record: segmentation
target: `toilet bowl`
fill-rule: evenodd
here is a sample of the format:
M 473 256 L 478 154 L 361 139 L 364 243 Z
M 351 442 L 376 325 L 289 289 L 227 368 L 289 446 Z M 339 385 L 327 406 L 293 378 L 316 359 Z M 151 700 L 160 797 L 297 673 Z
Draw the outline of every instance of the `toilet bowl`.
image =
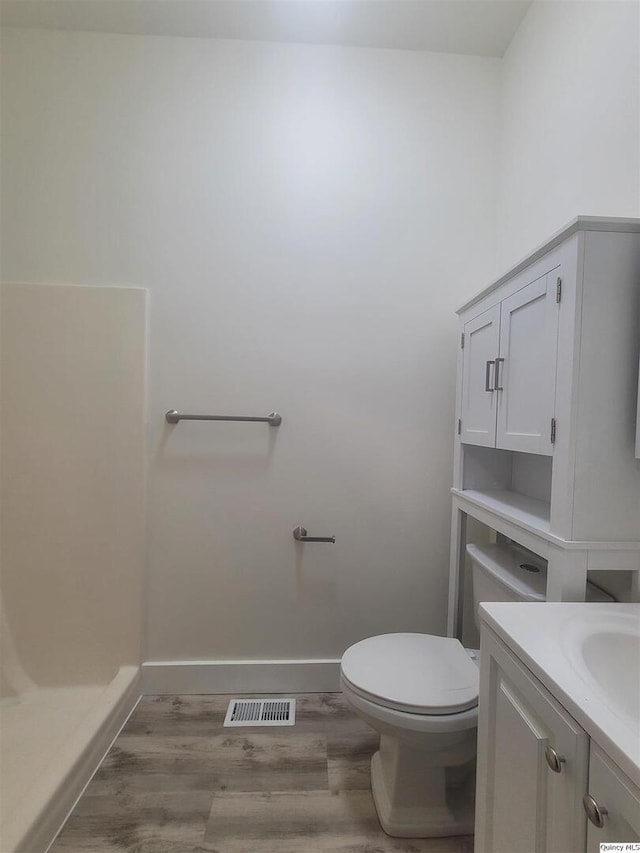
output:
M 431 837 L 472 833 L 474 820 L 474 792 L 478 689 L 478 652 L 465 649 L 457 639 L 426 634 L 398 633 L 366 638 L 347 649 L 342 658 L 340 676 L 342 691 L 348 703 L 380 736 L 380 747 L 371 760 L 372 794 L 381 825 L 389 835 L 399 837 Z M 546 563 L 513 543 L 466 547 L 472 562 L 475 615 L 481 601 L 544 601 L 546 585 Z M 586 600 L 607 600 L 609 596 L 588 584 Z
M 475 771 L 478 683 L 478 667 L 457 639 L 415 633 L 401 633 L 371 637 L 353 645 L 344 654 L 341 665 L 341 685 L 345 698 L 354 709 L 381 737 L 379 750 L 373 756 L 371 766 L 372 793 L 381 825 L 389 835 L 399 837 L 423 837 L 465 834 L 473 831 L 473 787 Z

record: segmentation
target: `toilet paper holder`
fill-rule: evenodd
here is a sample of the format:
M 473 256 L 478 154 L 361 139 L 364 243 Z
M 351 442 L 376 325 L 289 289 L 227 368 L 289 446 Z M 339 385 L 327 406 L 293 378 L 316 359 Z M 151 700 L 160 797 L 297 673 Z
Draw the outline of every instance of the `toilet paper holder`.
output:
M 307 535 L 307 529 L 302 526 L 298 526 L 293 531 L 293 537 L 296 541 L 305 542 L 326 542 L 335 544 L 335 536 L 325 537 L 312 537 Z

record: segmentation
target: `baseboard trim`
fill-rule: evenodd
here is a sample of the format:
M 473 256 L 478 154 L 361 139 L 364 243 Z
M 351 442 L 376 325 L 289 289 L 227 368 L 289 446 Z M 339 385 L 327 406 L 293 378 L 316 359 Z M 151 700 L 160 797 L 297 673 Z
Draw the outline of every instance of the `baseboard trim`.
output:
M 15 853 L 36 853 L 40 851 L 47 851 L 119 733 L 139 701 L 141 678 L 139 668 L 135 666 L 135 674 L 124 676 L 128 681 L 121 695 L 116 698 L 106 714 L 98 721 L 90 717 L 81 726 L 77 737 L 85 742 L 76 759 L 68 766 L 55 789 L 44 802 L 40 814 L 14 847 Z
M 336 659 L 309 659 L 305 660 L 253 660 L 231 661 L 148 661 L 142 665 L 142 693 L 149 695 L 174 694 L 285 693 L 318 692 L 334 692 L 339 690 L 339 673 L 340 661 Z

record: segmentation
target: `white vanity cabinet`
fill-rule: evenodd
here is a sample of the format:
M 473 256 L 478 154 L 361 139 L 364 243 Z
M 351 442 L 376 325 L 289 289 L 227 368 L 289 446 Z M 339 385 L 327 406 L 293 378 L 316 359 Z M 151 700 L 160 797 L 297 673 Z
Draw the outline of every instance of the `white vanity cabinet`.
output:
M 475 839 L 475 853 L 598 853 L 602 842 L 640 842 L 640 790 L 528 668 L 493 631 L 482 625 Z
M 585 805 L 585 810 L 589 817 L 587 828 L 587 853 L 599 853 L 599 844 L 606 842 L 626 842 L 637 843 L 640 850 L 640 791 L 596 744 L 591 744 L 589 778 Z
M 478 778 L 476 808 L 475 853 L 570 853 L 585 850 L 586 822 L 581 801 L 587 785 L 589 738 L 577 723 L 498 641 L 482 634 L 480 714 L 478 732 Z
M 640 340 L 640 219 L 600 219 L 581 216 L 460 309 L 460 342 L 457 379 L 448 634 L 460 637 L 467 515 L 548 560 L 547 599 L 553 601 L 584 601 L 588 570 L 633 571 L 633 596 L 640 601 L 640 462 L 635 458 L 636 402 Z

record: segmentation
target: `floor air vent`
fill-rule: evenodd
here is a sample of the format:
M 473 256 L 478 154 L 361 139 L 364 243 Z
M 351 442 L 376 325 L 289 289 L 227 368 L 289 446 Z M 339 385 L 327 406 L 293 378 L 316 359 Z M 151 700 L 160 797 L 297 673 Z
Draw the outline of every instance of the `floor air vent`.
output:
M 245 726 L 293 726 L 295 722 L 295 699 L 278 699 L 274 700 L 260 699 L 232 699 L 229 704 L 224 723 L 224 727 Z

